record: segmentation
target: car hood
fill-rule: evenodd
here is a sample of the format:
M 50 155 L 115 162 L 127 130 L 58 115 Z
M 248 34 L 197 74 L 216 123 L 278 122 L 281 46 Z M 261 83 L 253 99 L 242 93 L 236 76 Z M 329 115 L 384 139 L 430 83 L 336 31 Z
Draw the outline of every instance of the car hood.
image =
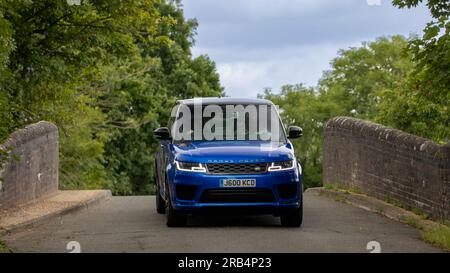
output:
M 177 144 L 172 144 L 175 154 L 175 159 L 180 161 L 206 163 L 246 163 L 269 162 L 286 161 L 294 158 L 293 153 L 292 145 L 289 143 L 278 144 L 273 142 L 255 141 L 195 141 L 197 142 L 192 142 Z

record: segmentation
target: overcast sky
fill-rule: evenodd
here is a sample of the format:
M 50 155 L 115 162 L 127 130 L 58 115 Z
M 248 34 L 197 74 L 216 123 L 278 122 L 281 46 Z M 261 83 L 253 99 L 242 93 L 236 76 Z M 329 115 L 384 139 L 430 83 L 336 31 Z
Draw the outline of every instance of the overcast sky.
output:
M 390 0 L 183 0 L 186 18 L 197 18 L 199 24 L 198 33 L 193 51 L 194 56 L 207 53 L 216 63 L 226 95 L 233 97 L 254 97 L 266 87 L 270 87 L 277 92 L 283 84 L 304 83 L 309 86 L 315 86 L 323 71 L 329 68 L 329 62 L 337 55 L 337 50 L 359 45 L 364 41 L 371 41 L 380 36 L 399 34 L 407 36 L 412 33 L 421 34 L 424 26 L 431 18 L 426 7 L 422 6 L 410 10 L 393 7 Z

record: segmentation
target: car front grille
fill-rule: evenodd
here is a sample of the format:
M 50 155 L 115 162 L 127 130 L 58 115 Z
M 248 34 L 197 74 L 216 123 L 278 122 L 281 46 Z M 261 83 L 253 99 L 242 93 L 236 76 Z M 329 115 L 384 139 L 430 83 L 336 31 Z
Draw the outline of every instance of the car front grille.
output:
M 205 203 L 255 203 L 274 202 L 275 200 L 273 193 L 270 189 L 211 189 L 204 192 L 201 197 L 200 202 Z
M 206 165 L 208 173 L 215 174 L 262 174 L 267 172 L 267 163 L 210 163 Z

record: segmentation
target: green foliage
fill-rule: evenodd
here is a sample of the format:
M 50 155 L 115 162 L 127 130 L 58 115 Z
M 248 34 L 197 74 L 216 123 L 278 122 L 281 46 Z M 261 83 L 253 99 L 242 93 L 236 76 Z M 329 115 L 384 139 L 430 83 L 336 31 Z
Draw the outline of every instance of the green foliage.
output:
M 301 125 L 305 133 L 303 137 L 293 142 L 296 148 L 295 152 L 303 167 L 303 180 L 305 188 L 317 186 L 321 185 L 322 177 L 321 165 L 322 159 L 322 128 L 324 123 L 329 117 L 329 112 L 336 107 L 333 103 L 327 104 L 323 104 L 320 97 L 316 94 L 313 88 L 307 88 L 301 85 L 291 86 L 292 85 L 283 86 L 280 94 L 273 94 L 268 88 L 265 92 L 264 97 L 270 100 L 282 108 L 281 116 L 286 126 L 293 125 Z
M 442 16 L 446 16 L 449 15 L 450 7 L 450 3 L 446 0 L 425 0 L 426 4 L 430 11 L 432 16 L 435 18 L 438 18 Z M 422 0 L 393 0 L 392 2 L 394 6 L 396 6 L 400 8 L 410 8 L 415 7 L 420 3 L 424 1 Z
M 171 105 L 176 99 L 204 95 L 217 96 L 223 93 L 213 62 L 204 56 L 193 59 L 190 52 L 197 23 L 193 20 L 185 20 L 179 1 L 147 0 L 136 0 L 82 1 L 81 5 L 68 5 L 66 1 L 43 0 L 39 1 L 17 0 L 4 0 L 0 4 L 0 141 L 2 141 L 15 129 L 40 120 L 46 120 L 56 123 L 60 130 L 60 177 L 62 188 L 71 189 L 107 187 L 117 194 L 133 194 L 148 193 L 152 191 L 153 154 L 157 145 L 152 136 L 152 130 L 167 120 Z
M 12 37 L 13 31 L 10 24 L 8 20 L 5 19 L 2 10 L 2 3 L 0 3 L 0 82 L 4 82 L 4 80 L 8 78 L 9 74 L 8 73 L 7 66 L 9 63 L 9 56 L 10 52 L 14 49 L 14 43 Z M 13 117 L 10 110 L 10 106 L 8 102 L 8 97 L 6 91 L 2 85 L 0 85 L 0 143 L 4 141 L 9 132 L 12 130 L 11 126 Z M 0 159 L 0 164 L 2 162 Z
M 0 142 L 4 141 L 13 130 L 40 120 L 47 120 L 56 123 L 60 130 L 61 183 L 63 188 L 70 189 L 105 187 L 120 195 L 152 193 L 153 189 L 153 155 L 158 145 L 152 135 L 154 128 L 165 125 L 170 113 L 170 108 L 177 99 L 201 96 L 222 96 L 223 92 L 214 63 L 206 56 L 192 58 L 190 50 L 194 42 L 197 24 L 196 20 L 185 20 L 179 0 L 136 0 L 82 1 L 82 5 L 69 6 L 66 1 L 44 0 L 40 1 L 18 0 L 2 0 L 0 4 Z M 317 88 L 308 88 L 302 85 L 284 86 L 278 95 L 267 89 L 262 96 L 272 100 L 284 109 L 282 116 L 286 124 L 299 124 L 305 129 L 304 137 L 296 141 L 296 152 L 304 167 L 305 187 L 321 185 L 322 177 L 322 131 L 324 123 L 330 118 L 339 115 L 350 115 L 383 123 L 406 131 L 442 142 L 448 141 L 450 133 L 449 112 L 450 81 L 449 2 L 444 0 L 427 0 L 433 19 L 425 28 L 423 37 L 412 37 L 409 42 L 401 36 L 383 37 L 359 47 L 340 51 L 339 56 L 331 62 L 332 68 L 325 72 Z M 411 8 L 419 4 L 422 0 L 393 0 L 394 5 L 403 8 Z M 6 160 L 3 152 L 0 162 Z
M 397 128 L 444 143 L 449 141 L 450 131 L 450 111 L 448 105 L 450 105 L 450 22 L 450 2 L 446 0 L 428 0 L 426 2 L 434 20 L 427 24 L 422 37 L 415 37 L 409 42 L 408 49 L 416 67 L 408 76 L 401 87 L 389 90 L 387 95 L 392 102 L 383 105 L 383 113 L 380 118 L 381 121 Z M 405 7 L 409 8 L 417 6 L 422 0 L 394 0 L 393 4 L 401 8 Z
M 0 254 L 10 253 L 14 253 L 14 250 L 6 245 L 6 243 L 2 240 L 0 240 Z
M 303 137 L 294 141 L 297 156 L 303 164 L 303 180 L 306 188 L 322 185 L 322 133 L 324 124 L 332 117 L 344 115 L 368 119 L 376 119 L 380 111 L 381 104 L 384 100 L 384 90 L 399 87 L 404 77 L 412 70 L 413 66 L 408 55 L 404 53 L 407 43 L 406 39 L 400 36 L 378 38 L 375 42 L 365 43 L 360 47 L 339 51 L 339 56 L 331 62 L 332 69 L 325 72 L 317 88 L 308 88 L 303 85 L 284 86 L 279 94 L 273 94 L 270 90 L 266 90 L 263 97 L 271 100 L 282 109 L 281 115 L 286 125 L 300 125 L 304 130 Z
M 120 65 L 108 70 L 107 76 L 100 84 L 104 92 L 100 99 L 101 107 L 107 116 L 106 126 L 111 133 L 110 138 L 106 143 L 105 150 L 106 165 L 111 175 L 113 193 L 123 195 L 153 193 L 154 187 L 148 182 L 153 180 L 154 166 L 154 154 L 159 144 L 153 137 L 152 131 L 159 126 L 165 126 L 169 116 L 171 108 L 177 99 L 182 98 L 222 95 L 223 90 L 219 83 L 219 78 L 214 64 L 207 56 L 202 56 L 192 59 L 190 49 L 193 43 L 193 34 L 197 25 L 195 21 L 185 20 L 179 4 L 161 3 L 157 6 L 162 15 L 171 18 L 158 27 L 156 31 L 158 37 L 167 37 L 171 40 L 164 41 L 158 40 L 140 41 L 138 44 L 140 55 L 120 62 Z
M 387 89 L 393 89 L 401 86 L 403 80 L 413 67 L 412 63 L 409 56 L 405 50 L 407 43 L 406 39 L 401 36 L 393 36 L 391 37 L 382 37 L 373 42 L 367 42 L 363 43 L 362 47 L 339 51 L 339 56 L 331 62 L 332 69 L 324 73 L 324 77 L 320 80 L 318 90 L 320 94 L 335 102 L 339 105 L 339 111 L 332 114 L 343 115 L 351 115 L 365 119 L 372 119 L 377 116 L 380 109 L 380 103 L 382 102 L 383 92 Z
M 443 143 L 449 142 L 450 132 L 450 24 L 449 20 L 450 4 L 447 0 L 426 0 L 434 21 L 427 24 L 422 37 L 413 37 L 408 40 L 401 36 L 382 37 L 373 42 L 365 43 L 360 47 L 339 51 L 339 56 L 331 62 L 331 70 L 325 71 L 316 89 L 307 88 L 302 85 L 284 86 L 279 94 L 274 94 L 267 90 L 263 96 L 272 100 L 283 109 L 282 115 L 288 125 L 295 123 L 305 128 L 304 138 L 296 141 L 298 157 L 303 161 L 305 186 L 309 187 L 321 184 L 322 164 L 321 152 L 323 124 L 331 117 L 345 115 L 371 120 Z M 422 0 L 393 0 L 393 4 L 401 8 L 411 8 L 417 6 Z
M 423 233 L 423 239 L 428 242 L 439 247 L 448 251 L 450 251 L 450 229 L 448 226 L 442 225 L 437 226 L 437 227 L 425 230 Z

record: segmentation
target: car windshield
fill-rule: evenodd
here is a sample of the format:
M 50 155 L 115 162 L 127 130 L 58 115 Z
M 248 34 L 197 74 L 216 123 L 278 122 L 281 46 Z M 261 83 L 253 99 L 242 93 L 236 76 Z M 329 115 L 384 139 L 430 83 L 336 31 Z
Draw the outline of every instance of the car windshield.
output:
M 176 106 L 172 112 L 172 136 L 175 142 L 198 141 L 263 141 L 280 142 L 285 143 L 286 139 L 283 127 L 274 105 L 269 105 L 263 104 L 259 105 L 251 104 L 243 105 L 239 104 L 225 105 L 186 105 L 182 104 Z

